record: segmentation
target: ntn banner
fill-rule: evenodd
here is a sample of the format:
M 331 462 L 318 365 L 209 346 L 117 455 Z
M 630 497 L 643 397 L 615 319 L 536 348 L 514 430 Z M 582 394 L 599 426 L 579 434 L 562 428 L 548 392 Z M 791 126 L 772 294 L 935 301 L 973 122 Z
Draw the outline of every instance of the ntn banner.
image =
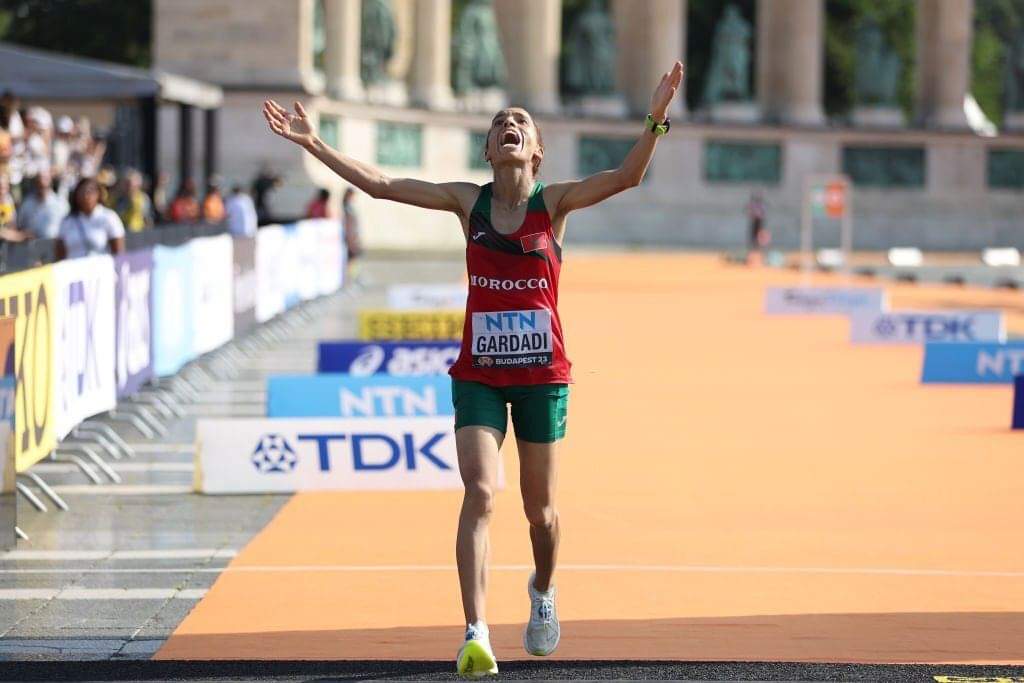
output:
M 16 470 L 21 473 L 46 456 L 56 445 L 54 404 L 55 384 L 53 351 L 54 337 L 54 310 L 56 303 L 52 266 L 44 266 L 0 277 L 0 317 L 13 317 L 15 321 L 15 353 L 13 370 L 15 377 L 15 410 L 14 453 Z
M 876 287 L 768 287 L 765 292 L 764 313 L 776 315 L 807 314 L 830 315 L 846 315 L 855 311 L 868 311 L 881 312 L 889 309 L 888 295 L 884 289 Z
M 933 310 L 905 310 L 883 313 L 855 312 L 850 315 L 851 331 L 851 342 L 856 343 L 899 344 L 922 344 L 929 342 L 1004 342 L 1006 337 L 1004 314 L 1000 311 L 990 310 L 971 310 L 937 309 Z
M 172 375 L 193 358 L 193 334 L 192 253 L 188 244 L 176 247 L 167 247 L 159 245 L 154 248 L 153 293 L 153 335 L 154 373 L 160 377 Z
M 85 418 L 112 409 L 116 406 L 117 386 L 115 371 L 115 274 L 113 258 L 107 254 L 60 261 L 53 266 L 53 278 L 55 294 L 54 321 L 55 420 L 54 427 L 57 439 L 61 439 Z
M 379 375 L 356 377 L 345 374 L 319 374 L 315 375 L 282 375 L 269 377 L 267 383 L 267 413 L 269 417 L 399 417 L 454 416 L 450 379 L 444 376 L 394 377 Z
M 358 317 L 359 338 L 365 340 L 446 340 L 461 339 L 464 325 L 464 310 L 432 311 L 360 310 Z
M 457 359 L 460 352 L 460 344 L 449 341 L 430 341 L 426 342 L 408 341 L 386 341 L 376 342 L 354 341 L 329 341 L 319 343 L 317 371 L 323 373 L 348 373 L 355 376 L 367 376 L 377 374 L 397 376 L 417 376 L 439 374 L 446 374 Z
M 460 491 L 463 487 L 458 468 L 452 419 L 448 417 L 417 417 L 413 418 L 313 419 L 268 418 L 228 419 L 200 419 L 197 424 L 196 489 L 205 493 L 266 493 L 317 490 L 364 490 L 395 491 L 447 489 Z M 504 469 L 499 460 L 499 488 L 504 486 Z
M 993 342 L 934 342 L 925 344 L 922 372 L 922 383 L 963 383 L 1012 384 L 1016 375 L 1024 374 L 1024 340 L 1012 340 L 1005 343 Z

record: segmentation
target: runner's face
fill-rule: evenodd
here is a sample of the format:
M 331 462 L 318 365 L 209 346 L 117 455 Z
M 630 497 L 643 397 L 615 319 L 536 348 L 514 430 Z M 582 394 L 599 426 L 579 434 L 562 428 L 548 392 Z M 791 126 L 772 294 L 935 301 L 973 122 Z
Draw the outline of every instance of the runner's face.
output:
M 487 137 L 486 159 L 496 166 L 500 164 L 526 164 L 533 168 L 544 155 L 539 143 L 539 139 L 535 125 L 529 113 L 523 108 L 509 108 L 501 111 L 494 117 Z

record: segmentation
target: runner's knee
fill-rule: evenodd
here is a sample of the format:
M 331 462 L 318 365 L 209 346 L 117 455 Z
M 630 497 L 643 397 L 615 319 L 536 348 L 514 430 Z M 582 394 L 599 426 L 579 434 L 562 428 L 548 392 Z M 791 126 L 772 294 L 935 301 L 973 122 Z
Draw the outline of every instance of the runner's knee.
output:
M 524 508 L 527 519 L 531 526 L 540 528 L 549 529 L 554 526 L 557 515 L 556 508 L 552 505 L 525 505 Z
M 491 516 L 493 510 L 493 501 L 494 497 L 492 489 L 489 485 L 481 483 L 468 483 L 465 487 L 464 507 L 478 517 L 482 518 Z

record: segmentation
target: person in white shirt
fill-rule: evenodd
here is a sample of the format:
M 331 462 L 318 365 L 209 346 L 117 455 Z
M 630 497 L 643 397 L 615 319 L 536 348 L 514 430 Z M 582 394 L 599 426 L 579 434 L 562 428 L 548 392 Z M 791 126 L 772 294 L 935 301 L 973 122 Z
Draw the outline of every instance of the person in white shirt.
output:
M 96 254 L 119 254 L 125 250 L 125 231 L 121 220 L 114 211 L 100 204 L 100 186 L 94 178 L 83 178 L 76 186 L 71 198 L 71 212 L 61 221 L 57 254 L 59 258 L 75 258 Z
M 51 174 L 43 172 L 36 176 L 33 180 L 33 193 L 25 198 L 18 213 L 18 225 L 21 230 L 31 233 L 33 237 L 41 239 L 54 239 L 58 237 L 61 221 L 67 215 L 69 210 L 68 203 L 54 192 L 52 186 Z
M 225 205 L 226 220 L 230 234 L 235 236 L 253 237 L 257 229 L 257 215 L 254 203 L 251 197 L 243 191 L 241 186 L 235 185 Z

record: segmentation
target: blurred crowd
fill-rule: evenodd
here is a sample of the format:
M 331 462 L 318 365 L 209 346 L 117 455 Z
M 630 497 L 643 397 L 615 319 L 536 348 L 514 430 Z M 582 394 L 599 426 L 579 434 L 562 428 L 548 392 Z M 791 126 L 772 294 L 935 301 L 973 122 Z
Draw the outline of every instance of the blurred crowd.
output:
M 103 136 L 96 133 L 87 117 L 54 116 L 41 106 L 23 106 L 17 97 L 8 92 L 0 95 L 0 242 L 18 242 L 34 239 L 59 239 L 71 252 L 69 244 L 82 244 L 86 253 L 117 252 L 126 232 L 141 232 L 163 223 L 185 224 L 192 223 L 226 224 L 232 234 L 254 235 L 258 220 L 256 203 L 242 186 L 237 186 L 225 197 L 219 178 L 212 178 L 201 194 L 194 181 L 187 178 L 173 194 L 166 172 L 153 179 L 146 178 L 137 168 L 117 168 L 104 162 L 107 149 Z M 267 194 L 281 181 L 264 169 L 254 183 L 265 215 Z

